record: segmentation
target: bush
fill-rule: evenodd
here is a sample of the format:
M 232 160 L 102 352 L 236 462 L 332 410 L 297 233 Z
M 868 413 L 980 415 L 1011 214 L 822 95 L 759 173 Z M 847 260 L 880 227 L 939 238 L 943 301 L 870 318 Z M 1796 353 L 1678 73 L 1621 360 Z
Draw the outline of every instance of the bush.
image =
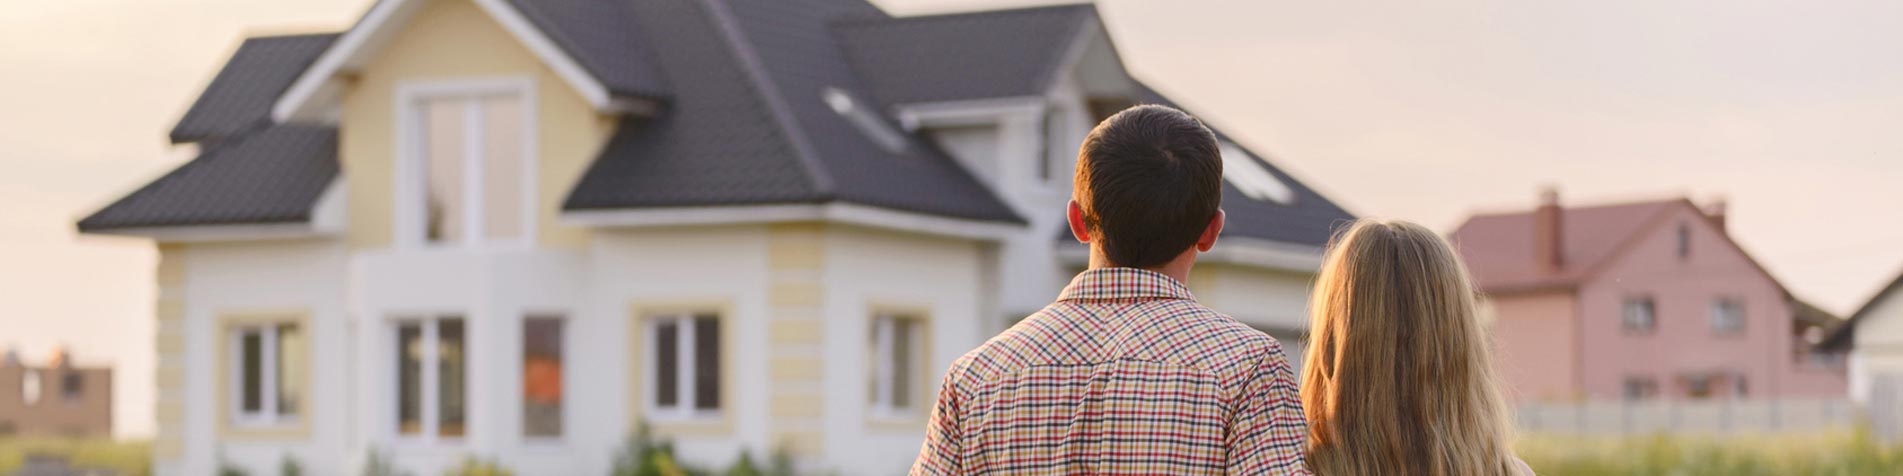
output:
M 724 472 L 716 472 L 681 464 L 675 459 L 671 442 L 653 437 L 648 427 L 643 423 L 626 441 L 615 457 L 611 476 L 712 476 L 718 474 L 724 476 L 796 476 L 795 465 L 790 455 L 782 450 L 775 452 L 768 467 L 760 468 L 755 462 L 750 452 L 744 449 Z
M 1640 476 L 1663 475 L 1681 476 L 1758 475 L 1884 476 L 1903 474 L 1903 448 L 1880 446 L 1864 432 L 1845 435 L 1739 437 L 1713 438 L 1659 436 L 1616 438 L 1534 436 L 1522 439 L 1516 452 L 1541 476 Z
M 301 464 L 293 457 L 288 453 L 284 455 L 280 465 L 280 476 L 302 476 Z
M 446 472 L 444 476 L 514 476 L 514 472 L 495 460 L 488 460 L 471 457 L 466 457 L 459 466 Z
M 376 448 L 370 448 L 367 451 L 363 469 L 361 471 L 361 476 L 409 476 L 409 474 L 404 472 L 399 472 L 389 460 Z
M 101 468 L 110 469 L 126 476 L 146 475 L 150 473 L 150 456 L 148 444 L 140 441 L 122 442 L 104 438 L 88 439 L 72 439 L 17 437 L 0 437 L 0 474 L 9 474 L 17 471 L 24 462 L 26 456 L 32 454 L 45 454 L 66 458 L 74 467 Z

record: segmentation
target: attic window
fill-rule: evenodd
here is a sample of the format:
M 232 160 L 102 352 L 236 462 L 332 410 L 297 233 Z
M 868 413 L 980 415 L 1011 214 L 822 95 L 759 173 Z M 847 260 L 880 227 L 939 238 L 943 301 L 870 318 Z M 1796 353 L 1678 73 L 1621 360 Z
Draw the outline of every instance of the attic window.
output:
M 1235 144 L 1224 141 L 1220 146 L 1224 170 L 1223 177 L 1246 196 L 1257 201 L 1269 201 L 1283 205 L 1291 205 L 1295 197 L 1292 189 L 1272 174 Z
M 851 94 L 836 88 L 828 87 L 823 90 L 822 98 L 831 109 L 845 118 L 870 139 L 889 152 L 896 153 L 905 151 L 910 141 L 888 123 L 874 111 L 857 101 Z

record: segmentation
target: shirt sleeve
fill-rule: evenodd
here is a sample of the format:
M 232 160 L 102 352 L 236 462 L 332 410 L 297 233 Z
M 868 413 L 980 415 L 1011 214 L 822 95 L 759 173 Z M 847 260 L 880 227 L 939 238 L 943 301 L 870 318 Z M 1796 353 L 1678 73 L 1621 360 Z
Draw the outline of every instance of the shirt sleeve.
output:
M 910 472 L 912 476 L 933 475 L 956 475 L 963 474 L 962 464 L 961 403 L 953 378 L 954 372 L 949 372 L 941 384 L 937 399 L 928 421 L 925 439 L 919 455 Z
M 1279 345 L 1272 347 L 1256 366 L 1237 399 L 1226 443 L 1228 475 L 1311 475 L 1304 461 L 1306 449 L 1306 424 L 1301 403 L 1288 361 Z

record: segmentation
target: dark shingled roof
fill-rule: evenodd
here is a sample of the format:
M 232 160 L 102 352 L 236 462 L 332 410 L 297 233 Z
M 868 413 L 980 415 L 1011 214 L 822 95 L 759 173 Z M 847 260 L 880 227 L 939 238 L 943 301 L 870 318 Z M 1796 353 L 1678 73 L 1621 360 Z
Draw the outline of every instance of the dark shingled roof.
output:
M 276 125 L 220 143 L 194 159 L 80 221 L 78 227 L 83 232 L 142 227 L 300 222 L 309 221 L 312 207 L 338 173 L 336 128 L 319 126 Z
M 667 110 L 653 120 L 623 120 L 607 145 L 566 199 L 565 209 L 595 209 L 643 206 L 729 205 L 768 202 L 817 202 L 823 196 L 810 171 L 800 160 L 788 132 L 775 121 L 773 111 L 711 16 L 695 0 L 650 0 L 630 3 L 642 27 L 653 33 L 653 56 L 670 83 L 679 85 Z
M 670 110 L 653 121 L 625 121 L 602 154 L 567 199 L 566 209 L 587 209 L 845 201 L 893 209 L 961 218 L 1021 223 L 1020 217 L 955 161 L 917 137 L 900 153 L 883 149 L 822 101 L 825 87 L 855 92 L 860 86 L 828 31 L 827 22 L 842 18 L 877 18 L 884 13 L 859 1 L 784 0 L 733 5 L 718 1 L 703 4 L 687 0 L 633 2 L 644 27 L 655 33 L 657 59 L 677 90 Z
M 509 0 L 511 4 L 555 42 L 607 88 L 611 95 L 659 98 L 667 96 L 669 88 L 656 67 L 648 46 L 652 41 L 634 14 L 635 2 L 626 0 Z
M 886 20 L 839 21 L 833 28 L 852 67 L 865 79 L 872 96 L 890 105 L 968 99 L 1042 95 L 1051 84 L 1065 53 L 1096 12 L 1091 5 L 1062 5 L 1048 7 L 909 17 Z
M 232 136 L 267 120 L 276 100 L 332 42 L 338 33 L 258 37 L 245 40 L 169 134 L 173 143 L 193 142 Z

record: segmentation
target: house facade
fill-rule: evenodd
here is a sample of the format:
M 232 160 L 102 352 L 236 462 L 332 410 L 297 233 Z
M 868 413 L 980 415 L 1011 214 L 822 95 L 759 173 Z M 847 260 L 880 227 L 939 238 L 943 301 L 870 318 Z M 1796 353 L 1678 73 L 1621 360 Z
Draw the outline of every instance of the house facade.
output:
M 82 232 L 150 237 L 158 243 L 158 433 L 153 446 L 157 475 L 207 474 L 222 464 L 266 472 L 289 457 L 313 474 L 354 474 L 373 450 L 414 474 L 437 474 L 466 456 L 495 459 L 523 474 L 604 474 L 619 443 L 640 424 L 669 439 L 687 463 L 721 468 L 742 452 L 788 451 L 806 466 L 850 474 L 892 474 L 910 465 L 942 370 L 961 354 L 1051 300 L 1085 262 L 1084 248 L 1062 237 L 1073 157 L 1086 132 L 1101 118 L 1131 104 L 1169 101 L 1127 74 L 1093 7 L 1067 6 L 897 18 L 859 0 L 745 1 L 713 0 L 384 0 L 344 33 L 247 38 L 171 132 L 173 141 L 198 148 L 198 157 L 80 221 Z M 1203 301 L 1291 342 L 1302 326 L 1306 288 L 1332 225 L 1350 214 L 1223 135 L 1227 231 L 1186 283 Z
M 1903 275 L 1899 275 L 1882 288 L 1855 311 L 1844 325 L 1826 339 L 1824 345 L 1831 349 L 1848 352 L 1849 394 L 1853 400 L 1866 405 L 1875 421 L 1881 422 L 1889 437 L 1903 436 L 1898 427 L 1903 423 Z
M 1519 401 L 1563 401 L 1821 398 L 1844 396 L 1846 379 L 1840 353 L 1816 347 L 1839 320 L 1796 299 L 1727 235 L 1723 203 L 1703 209 L 1683 199 L 1575 207 L 1560 206 L 1556 192 L 1547 192 L 1533 211 L 1476 215 L 1452 235 L 1486 298 L 1503 374 Z
M 29 365 L 11 350 L 0 358 L 0 438 L 22 437 L 100 438 L 112 436 L 112 371 L 110 367 L 76 365 L 66 351 L 60 350 L 40 366 Z

